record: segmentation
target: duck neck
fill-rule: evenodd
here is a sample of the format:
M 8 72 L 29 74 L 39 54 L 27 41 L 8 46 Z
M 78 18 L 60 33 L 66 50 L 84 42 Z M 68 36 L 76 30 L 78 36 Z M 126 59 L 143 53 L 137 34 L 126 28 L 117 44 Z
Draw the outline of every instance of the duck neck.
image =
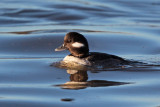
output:
M 69 55 L 79 58 L 84 58 L 89 56 L 89 53 L 85 54 L 81 54 L 74 56 L 76 55 L 71 54 Z

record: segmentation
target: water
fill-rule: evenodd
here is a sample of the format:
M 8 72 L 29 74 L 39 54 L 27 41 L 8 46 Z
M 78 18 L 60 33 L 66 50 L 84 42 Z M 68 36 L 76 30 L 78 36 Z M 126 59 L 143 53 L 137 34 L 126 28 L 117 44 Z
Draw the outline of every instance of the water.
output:
M 3 107 L 60 107 L 66 106 L 74 107 L 91 106 L 95 107 L 99 106 L 104 107 L 108 106 L 111 107 L 156 107 L 160 106 L 160 81 L 159 77 L 160 71 L 160 30 L 160 0 L 154 0 L 100 0 L 37 0 L 1 0 L 0 5 L 0 106 Z M 120 69 L 113 69 L 86 71 L 71 71 L 55 67 L 50 65 L 55 62 L 62 60 L 69 52 L 54 52 L 54 49 L 63 43 L 63 38 L 66 33 L 71 31 L 82 33 L 88 40 L 90 48 L 90 51 L 95 51 L 108 53 L 120 56 L 129 59 L 148 63 L 144 66 L 132 67 Z M 74 80 L 75 82 L 70 82 Z

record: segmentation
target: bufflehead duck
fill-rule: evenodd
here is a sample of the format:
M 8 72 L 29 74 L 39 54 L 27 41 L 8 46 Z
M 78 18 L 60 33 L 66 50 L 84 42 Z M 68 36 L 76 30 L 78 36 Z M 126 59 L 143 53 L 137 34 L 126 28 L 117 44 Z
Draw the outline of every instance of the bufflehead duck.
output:
M 63 62 L 68 63 L 76 63 L 81 65 L 92 66 L 96 66 L 111 67 L 120 66 L 126 64 L 128 64 L 128 61 L 123 59 L 123 58 L 117 56 L 104 53 L 94 52 L 89 52 L 89 48 L 87 40 L 82 34 L 75 32 L 70 32 L 66 34 L 64 38 L 64 43 L 59 47 L 54 50 L 56 51 L 69 50 L 71 54 L 66 56 L 63 60 Z

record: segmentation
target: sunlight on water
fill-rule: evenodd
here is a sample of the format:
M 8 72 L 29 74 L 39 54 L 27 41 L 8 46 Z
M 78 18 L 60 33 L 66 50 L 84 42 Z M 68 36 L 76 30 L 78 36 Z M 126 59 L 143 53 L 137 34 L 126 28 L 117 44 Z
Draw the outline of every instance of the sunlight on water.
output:
M 38 107 L 57 107 L 61 106 L 70 107 L 86 107 L 90 106 L 95 107 L 99 106 L 104 107 L 108 106 L 111 107 L 156 107 L 160 106 L 159 102 L 160 94 L 159 90 L 160 52 L 160 11 L 160 1 L 156 0 L 129 0 L 131 1 L 123 0 L 100 0 L 44 0 L 1 0 L 0 5 L 0 82 L 0 105 L 4 107 Z M 62 60 L 66 55 L 70 54 L 68 51 L 58 52 L 53 51 L 63 43 L 64 36 L 68 32 L 78 32 L 82 34 L 87 38 L 91 52 L 102 52 L 116 55 L 134 61 L 143 62 L 143 65 L 130 66 L 130 65 L 119 68 L 114 68 L 102 69 L 100 65 L 98 70 L 94 69 L 77 70 L 63 69 L 53 66 L 53 64 Z

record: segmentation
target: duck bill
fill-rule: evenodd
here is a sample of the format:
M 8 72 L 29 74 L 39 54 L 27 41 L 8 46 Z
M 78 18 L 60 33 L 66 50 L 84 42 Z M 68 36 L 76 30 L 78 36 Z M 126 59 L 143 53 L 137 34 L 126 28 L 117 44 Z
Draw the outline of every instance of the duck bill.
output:
M 64 44 L 55 49 L 55 51 L 61 51 L 69 49 L 65 47 Z

